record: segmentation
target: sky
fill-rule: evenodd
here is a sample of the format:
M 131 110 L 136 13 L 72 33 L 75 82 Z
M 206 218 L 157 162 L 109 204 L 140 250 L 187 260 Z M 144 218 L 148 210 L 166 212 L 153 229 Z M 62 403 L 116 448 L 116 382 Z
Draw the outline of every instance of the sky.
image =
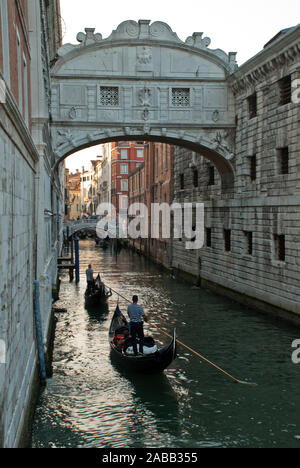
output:
M 203 32 L 205 37 L 210 37 L 212 42 L 209 48 L 214 49 L 220 48 L 226 52 L 237 52 L 237 59 L 239 66 L 259 52 L 267 42 L 282 29 L 300 24 L 300 0 L 251 0 L 247 2 L 243 0 L 211 0 L 204 2 L 200 0 L 185 0 L 181 2 L 170 0 L 152 0 L 147 2 L 140 0 L 116 0 L 112 3 L 101 0 L 61 0 L 61 9 L 63 24 L 63 42 L 77 44 L 76 35 L 87 27 L 93 27 L 106 38 L 115 30 L 120 23 L 126 20 L 134 20 L 145 19 L 166 22 L 183 41 L 194 32 Z M 79 156 L 71 157 L 66 160 L 66 164 L 72 168 L 81 168 L 84 155 L 81 152 L 79 164 Z M 98 153 L 95 147 L 88 150 L 86 158 L 94 159 Z

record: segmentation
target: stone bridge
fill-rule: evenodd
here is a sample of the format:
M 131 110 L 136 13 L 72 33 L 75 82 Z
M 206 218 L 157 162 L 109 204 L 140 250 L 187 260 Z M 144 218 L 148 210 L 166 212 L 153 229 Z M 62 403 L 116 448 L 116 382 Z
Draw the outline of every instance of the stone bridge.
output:
M 235 168 L 235 114 L 234 97 L 227 79 L 236 68 L 236 54 L 210 49 L 210 39 L 197 32 L 193 34 L 183 42 L 165 22 L 124 21 L 107 39 L 90 27 L 77 35 L 78 45 L 66 44 L 59 49 L 56 63 L 52 66 L 51 113 L 52 118 L 51 125 L 55 157 L 54 169 L 68 156 L 77 151 L 97 144 L 114 141 L 142 140 L 162 142 L 186 147 L 212 161 L 221 175 L 223 190 L 233 186 Z
M 91 220 L 89 219 L 85 220 L 81 219 L 79 220 L 72 221 L 66 222 L 64 222 L 64 232 L 70 236 L 71 236 L 81 231 L 85 230 L 96 231 L 97 224 L 98 220 Z
M 66 237 L 69 236 L 69 237 L 84 230 L 87 231 L 91 231 L 101 235 L 103 234 L 103 237 L 108 237 L 112 238 L 116 237 L 116 233 L 113 232 L 112 227 L 105 226 L 105 230 L 100 228 L 99 224 L 99 219 L 81 219 L 77 220 L 64 222 L 64 232 Z M 96 229 L 98 225 L 98 230 Z

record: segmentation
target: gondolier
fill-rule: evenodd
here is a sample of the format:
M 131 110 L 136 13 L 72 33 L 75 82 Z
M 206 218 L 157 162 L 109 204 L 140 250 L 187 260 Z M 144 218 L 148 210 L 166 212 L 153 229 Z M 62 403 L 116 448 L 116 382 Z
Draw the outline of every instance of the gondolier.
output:
M 134 295 L 132 299 L 133 303 L 128 306 L 127 312 L 130 319 L 130 333 L 133 340 L 133 344 L 134 354 L 137 355 L 137 344 L 136 340 L 137 336 L 141 341 L 144 337 L 143 322 L 147 322 L 148 320 L 142 306 L 138 305 L 138 296 Z
M 119 335 L 124 333 L 124 329 L 128 331 L 128 322 L 118 306 L 117 306 L 110 325 L 109 334 L 109 340 L 111 351 L 111 356 L 115 363 L 125 369 L 134 372 L 145 374 L 153 374 L 163 372 L 173 361 L 177 357 L 176 334 L 176 330 L 174 330 L 172 341 L 167 345 L 161 348 L 157 347 L 154 341 L 154 346 L 145 352 L 145 347 L 143 347 L 143 352 L 135 355 L 133 351 L 127 355 L 126 348 L 127 340 L 132 340 L 132 337 L 125 340 L 124 345 L 120 346 Z M 149 339 L 153 345 L 153 339 L 148 337 L 144 343 L 147 345 Z M 146 316 L 145 315 L 141 315 L 142 319 Z
M 88 269 L 86 270 L 87 286 L 87 287 L 89 291 L 93 289 L 94 287 L 94 275 L 93 277 L 94 272 L 90 263 L 88 266 Z
M 88 285 L 85 294 L 85 305 L 88 307 L 96 306 L 100 304 L 104 301 L 108 299 L 112 294 L 111 290 L 107 289 L 104 284 L 101 280 L 100 274 L 99 273 L 95 281 L 92 275 L 92 282 L 88 279 L 89 277 L 87 272 L 87 279 Z

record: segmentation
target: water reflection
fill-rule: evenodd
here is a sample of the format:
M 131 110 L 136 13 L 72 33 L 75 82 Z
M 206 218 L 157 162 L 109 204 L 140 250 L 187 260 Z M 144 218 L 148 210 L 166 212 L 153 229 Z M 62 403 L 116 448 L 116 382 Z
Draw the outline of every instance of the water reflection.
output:
M 291 363 L 291 342 L 299 336 L 298 330 L 258 314 L 231 301 L 177 281 L 141 257 L 123 250 L 116 256 L 93 247 L 93 242 L 85 241 L 81 243 L 81 282 L 77 287 L 64 278 L 59 306 L 67 309 L 67 313 L 58 315 L 52 378 L 41 396 L 36 415 L 33 439 L 33 447 L 189 447 L 300 447 L 299 392 L 300 377 L 299 367 Z M 162 376 L 132 376 L 112 366 L 108 336 L 109 325 L 118 300 L 114 295 L 104 309 L 86 310 L 84 306 L 85 270 L 89 263 L 93 264 L 94 271 L 100 271 L 106 284 L 129 298 L 137 293 L 153 323 L 169 332 L 176 327 L 181 340 L 238 378 L 257 382 L 259 387 L 253 388 L 235 384 L 184 348 L 179 348 L 179 357 Z M 169 341 L 153 327 L 146 326 L 146 332 L 153 335 L 161 346 Z M 127 303 L 120 299 L 121 310 L 126 313 Z

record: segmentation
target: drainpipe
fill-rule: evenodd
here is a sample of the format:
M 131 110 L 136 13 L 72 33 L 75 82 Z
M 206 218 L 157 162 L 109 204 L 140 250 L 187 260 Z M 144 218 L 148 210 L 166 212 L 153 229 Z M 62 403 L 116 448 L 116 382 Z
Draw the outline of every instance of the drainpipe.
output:
M 40 295 L 39 286 L 40 288 L 39 282 L 35 280 L 34 283 L 34 310 L 36 330 L 36 334 L 38 349 L 39 362 L 40 372 L 40 380 L 42 386 L 46 386 L 46 370 L 43 340 L 40 309 L 40 300 L 39 302 Z
M 80 281 L 79 256 L 79 239 L 76 235 L 74 238 L 75 250 L 75 269 L 76 279 L 76 283 L 77 285 Z

